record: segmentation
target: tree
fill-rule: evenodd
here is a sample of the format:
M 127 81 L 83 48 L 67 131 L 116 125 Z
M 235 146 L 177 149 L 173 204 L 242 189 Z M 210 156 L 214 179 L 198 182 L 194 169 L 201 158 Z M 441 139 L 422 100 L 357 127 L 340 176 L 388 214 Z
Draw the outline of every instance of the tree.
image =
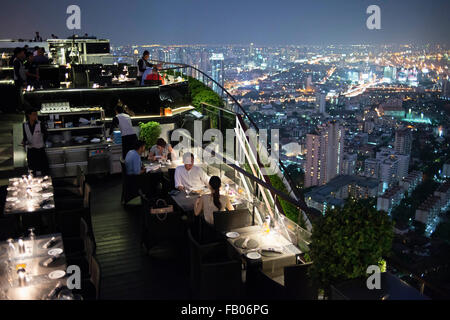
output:
M 325 215 L 317 220 L 313 225 L 311 244 L 311 258 L 314 263 L 310 273 L 312 277 L 323 289 L 329 289 L 330 284 L 335 284 L 346 280 L 366 276 L 367 267 L 371 265 L 381 265 L 384 257 L 390 254 L 393 237 L 393 223 L 385 212 L 379 212 L 372 206 L 368 206 L 366 202 L 349 198 L 343 207 L 328 210 Z

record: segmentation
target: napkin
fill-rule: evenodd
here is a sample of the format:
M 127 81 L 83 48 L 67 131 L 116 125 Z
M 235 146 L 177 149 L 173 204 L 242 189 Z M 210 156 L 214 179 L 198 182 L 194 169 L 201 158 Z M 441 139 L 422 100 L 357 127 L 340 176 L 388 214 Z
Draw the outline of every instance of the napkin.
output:
M 58 258 L 58 256 L 54 256 L 47 259 L 47 260 L 43 262 L 43 266 L 47 267 Z
M 250 239 L 249 237 L 246 237 L 242 245 L 243 250 L 244 249 L 247 248 L 247 244 Z
M 51 247 L 56 244 L 56 238 L 54 237 L 52 237 L 48 242 L 44 244 L 43 248 L 46 249 L 50 248 Z

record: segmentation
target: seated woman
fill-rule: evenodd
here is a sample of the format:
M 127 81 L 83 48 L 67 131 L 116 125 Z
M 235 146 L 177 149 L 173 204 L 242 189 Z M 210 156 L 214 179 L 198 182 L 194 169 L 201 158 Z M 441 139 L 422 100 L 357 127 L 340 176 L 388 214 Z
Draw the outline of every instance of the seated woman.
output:
M 151 147 L 148 157 L 148 160 L 152 161 L 156 161 L 160 159 L 163 160 L 168 160 L 169 158 L 169 153 L 170 155 L 170 160 L 174 160 L 175 156 L 174 150 L 170 144 L 167 144 L 165 140 L 161 138 L 159 138 L 154 146 Z
M 233 210 L 234 209 L 227 195 L 220 195 L 221 179 L 217 176 L 212 176 L 209 181 L 209 189 L 211 190 L 211 194 L 207 194 L 203 195 L 196 201 L 194 209 L 195 215 L 198 216 L 202 211 L 205 220 L 208 224 L 213 225 L 214 223 L 214 212 L 218 211 Z

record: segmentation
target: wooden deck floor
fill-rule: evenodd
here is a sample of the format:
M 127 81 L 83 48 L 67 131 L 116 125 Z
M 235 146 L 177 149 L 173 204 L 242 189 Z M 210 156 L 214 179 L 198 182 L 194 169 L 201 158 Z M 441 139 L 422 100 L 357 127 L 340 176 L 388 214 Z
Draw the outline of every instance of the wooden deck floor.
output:
M 93 227 L 97 245 L 96 255 L 102 270 L 100 299 L 187 299 L 189 294 L 189 274 L 186 256 L 166 257 L 152 258 L 144 253 L 140 244 L 141 236 L 141 218 L 139 206 L 125 209 L 120 203 L 121 185 L 121 176 L 112 176 L 103 179 L 90 182 L 93 189 L 91 202 Z

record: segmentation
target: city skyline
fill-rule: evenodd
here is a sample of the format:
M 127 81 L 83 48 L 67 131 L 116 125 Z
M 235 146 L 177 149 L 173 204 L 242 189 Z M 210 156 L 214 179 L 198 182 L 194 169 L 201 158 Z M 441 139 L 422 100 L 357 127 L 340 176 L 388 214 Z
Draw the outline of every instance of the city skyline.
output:
M 418 0 L 408 1 L 403 0 L 387 3 L 379 1 L 349 1 L 337 3 L 335 1 L 323 0 L 312 3 L 285 1 L 278 2 L 276 7 L 270 1 L 229 1 L 225 4 L 218 1 L 173 1 L 169 4 L 139 1 L 127 3 L 115 1 L 102 1 L 90 2 L 82 0 L 76 1 L 53 1 L 45 0 L 38 3 L 5 3 L 0 17 L 2 24 L 0 38 L 32 38 L 35 31 L 40 31 L 44 37 L 49 37 L 53 33 L 63 38 L 72 34 L 66 27 L 66 8 L 73 3 L 81 7 L 81 30 L 77 30 L 78 35 L 86 33 L 102 38 L 108 38 L 116 45 L 158 43 L 163 45 L 172 44 L 204 44 L 211 45 L 228 44 L 285 45 L 311 45 L 367 43 L 372 44 L 407 43 L 449 43 L 446 32 L 450 27 L 450 23 L 446 16 L 450 9 L 449 1 L 435 0 L 432 4 Z M 371 4 L 379 5 L 381 9 L 381 30 L 368 30 L 365 22 L 369 16 L 366 11 Z M 15 14 L 20 12 L 21 20 Z

